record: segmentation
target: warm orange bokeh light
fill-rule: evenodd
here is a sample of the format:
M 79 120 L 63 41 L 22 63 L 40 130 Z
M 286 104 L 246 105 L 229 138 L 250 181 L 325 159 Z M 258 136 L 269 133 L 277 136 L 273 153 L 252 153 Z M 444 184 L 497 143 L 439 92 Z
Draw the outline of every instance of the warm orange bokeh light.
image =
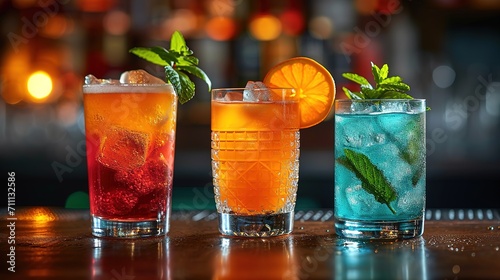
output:
M 174 31 L 178 31 L 182 33 L 185 37 L 189 37 L 189 35 L 196 31 L 198 27 L 198 15 L 193 11 L 189 9 L 178 9 L 173 11 L 171 15 L 161 23 L 160 31 L 161 33 L 160 37 L 164 40 L 165 38 L 169 38 Z
M 368 15 L 376 11 L 376 9 L 378 5 L 378 0 L 356 0 L 354 4 L 357 11 L 362 15 Z
M 16 217 L 17 216 L 19 220 L 26 221 L 34 221 L 38 223 L 43 223 L 57 220 L 57 216 L 50 208 L 44 207 L 34 207 L 25 210 L 21 210 L 17 212 L 16 213 Z
M 280 35 L 282 30 L 282 26 L 280 20 L 276 17 L 272 15 L 268 14 L 263 14 L 257 16 L 252 19 L 249 25 L 250 33 L 257 39 L 263 41 L 267 41 L 276 39 Z
M 37 100 L 41 100 L 48 97 L 52 91 L 53 87 L 53 83 L 50 75 L 43 71 L 36 71 L 28 77 L 27 86 L 28 92 L 31 96 Z
M 62 15 L 55 15 L 48 20 L 46 25 L 41 29 L 41 34 L 46 37 L 53 38 L 60 38 L 65 35 L 69 34 L 74 31 L 74 24 L 73 20 Z
M 213 39 L 219 41 L 223 41 L 228 40 L 234 37 L 236 33 L 237 29 L 235 21 L 231 18 L 222 16 L 218 16 L 213 18 L 208 21 L 205 27 L 208 36 Z

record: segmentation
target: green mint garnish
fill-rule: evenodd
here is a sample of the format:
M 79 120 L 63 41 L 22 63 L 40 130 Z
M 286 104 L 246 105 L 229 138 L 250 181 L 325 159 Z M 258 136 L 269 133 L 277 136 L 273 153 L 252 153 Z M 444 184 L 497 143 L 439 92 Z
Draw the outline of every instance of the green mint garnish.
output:
M 393 187 L 380 170 L 372 163 L 368 157 L 361 153 L 346 148 L 344 150 L 345 156 L 340 157 L 337 161 L 355 174 L 357 178 L 361 181 L 361 185 L 363 189 L 374 196 L 377 202 L 387 205 L 393 214 L 397 213 L 390 203 L 397 199 L 397 194 Z
M 413 97 L 406 93 L 410 90 L 410 86 L 402 81 L 401 77 L 397 76 L 388 77 L 389 69 L 388 64 L 384 64 L 380 69 L 375 63 L 371 63 L 375 86 L 374 86 L 364 77 L 354 73 L 343 73 L 342 76 L 360 85 L 360 91 L 356 92 L 351 91 L 343 86 L 344 92 L 349 99 L 413 99 Z
M 165 70 L 166 82 L 172 84 L 179 97 L 179 102 L 183 104 L 192 99 L 195 94 L 195 83 L 191 81 L 188 75 L 189 74 L 193 75 L 203 80 L 208 86 L 208 90 L 211 91 L 211 81 L 205 72 L 198 67 L 199 59 L 193 56 L 193 51 L 188 48 L 184 39 L 181 33 L 176 31 L 172 34 L 169 50 L 158 46 L 149 48 L 137 47 L 130 49 L 130 52 L 145 60 L 157 65 L 163 66 Z

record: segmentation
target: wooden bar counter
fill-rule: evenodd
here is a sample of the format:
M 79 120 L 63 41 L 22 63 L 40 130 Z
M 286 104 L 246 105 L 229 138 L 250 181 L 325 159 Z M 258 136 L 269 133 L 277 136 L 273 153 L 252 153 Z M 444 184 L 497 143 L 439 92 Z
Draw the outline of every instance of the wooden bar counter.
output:
M 470 210 L 474 218 L 468 217 L 469 212 L 448 210 L 438 211 L 428 211 L 424 235 L 418 238 L 393 242 L 355 242 L 339 238 L 334 234 L 332 212 L 321 210 L 297 213 L 293 233 L 285 236 L 261 239 L 227 238 L 218 234 L 216 215 L 210 211 L 188 212 L 173 212 L 170 233 L 164 238 L 122 239 L 95 238 L 91 235 L 88 210 L 75 210 L 41 207 L 31 207 L 17 210 L 14 221 L 4 208 L 1 213 L 3 223 L 0 238 L 0 250 L 2 257 L 0 279 L 105 279 L 128 280 L 151 279 L 500 279 L 500 218 L 497 210 Z M 462 215 L 462 219 L 450 219 L 452 211 L 454 216 Z M 15 229 L 8 226 L 15 221 Z

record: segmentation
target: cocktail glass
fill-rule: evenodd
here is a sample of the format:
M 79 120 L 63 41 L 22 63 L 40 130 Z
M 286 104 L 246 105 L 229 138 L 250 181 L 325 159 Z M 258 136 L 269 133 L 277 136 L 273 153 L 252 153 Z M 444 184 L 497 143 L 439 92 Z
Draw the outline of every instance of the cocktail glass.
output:
M 268 237 L 290 233 L 293 227 L 295 202 L 299 172 L 299 111 L 298 96 L 293 89 L 256 89 L 251 92 L 242 88 L 225 88 L 212 90 L 211 109 L 211 146 L 212 168 L 216 205 L 219 221 L 219 231 L 225 236 Z
M 424 228 L 424 216 L 426 196 L 426 175 L 425 100 L 417 99 L 392 100 L 388 99 L 370 100 L 345 100 L 335 100 L 335 179 L 334 202 L 335 230 L 340 237 L 363 239 L 404 239 L 422 235 Z
M 122 81 L 99 79 L 87 75 L 83 91 L 90 204 L 93 235 L 101 237 L 105 236 L 118 237 L 139 237 L 163 235 L 169 231 L 169 220 L 171 208 L 171 193 L 173 174 L 177 103 L 177 97 L 172 86 L 151 76 L 142 70 L 126 72 L 122 77 Z

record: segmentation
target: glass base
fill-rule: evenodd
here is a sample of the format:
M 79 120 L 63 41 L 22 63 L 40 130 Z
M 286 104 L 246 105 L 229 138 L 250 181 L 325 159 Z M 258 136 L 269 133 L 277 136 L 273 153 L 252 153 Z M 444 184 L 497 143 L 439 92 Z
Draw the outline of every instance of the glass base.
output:
M 168 221 L 164 220 L 138 221 L 122 221 L 106 220 L 96 216 L 92 216 L 92 235 L 99 237 L 108 237 L 131 238 L 135 238 L 157 236 L 165 235 L 169 229 L 169 225 Z
M 293 211 L 289 213 L 285 213 L 265 215 L 238 215 L 234 214 L 218 213 L 219 225 L 219 231 L 224 235 L 246 237 L 266 237 L 277 236 L 290 233 L 293 229 L 294 217 L 294 213 Z
M 367 240 L 379 239 L 379 240 L 402 239 L 407 239 L 416 237 L 422 235 L 424 230 L 424 222 L 423 218 L 403 221 L 354 221 L 335 218 L 335 228 L 336 232 L 340 237 L 347 238 Z

